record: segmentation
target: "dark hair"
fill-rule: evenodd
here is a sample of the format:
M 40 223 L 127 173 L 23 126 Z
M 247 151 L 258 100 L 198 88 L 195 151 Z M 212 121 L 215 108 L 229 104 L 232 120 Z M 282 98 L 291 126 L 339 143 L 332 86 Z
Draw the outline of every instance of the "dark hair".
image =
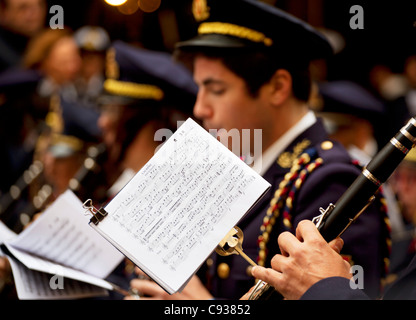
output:
M 24 55 L 22 59 L 23 67 L 31 69 L 39 69 L 53 48 L 61 39 L 73 36 L 72 30 L 68 28 L 62 29 L 48 29 L 43 30 L 29 41 L 29 42 Z
M 186 119 L 185 113 L 182 113 L 168 105 L 161 105 L 161 102 L 150 100 L 138 100 L 132 99 L 131 103 L 122 106 L 122 114 L 117 126 L 116 143 L 120 145 L 120 152 L 116 160 L 117 162 L 123 159 L 128 148 L 142 128 L 147 124 L 151 123 L 155 132 L 159 129 L 168 129 L 172 132 L 176 131 L 177 127 L 176 120 L 182 119 Z
M 258 94 L 260 87 L 269 81 L 275 72 L 279 69 L 285 69 L 292 75 L 292 88 L 294 96 L 301 101 L 307 101 L 310 95 L 311 85 L 308 63 L 298 63 L 303 60 L 292 57 L 288 58 L 282 57 L 282 54 L 272 50 L 268 51 L 243 48 L 204 48 L 203 50 L 197 49 L 190 51 L 184 51 L 178 50 L 174 53 L 175 59 L 179 60 L 192 70 L 192 65 L 194 60 L 197 55 L 202 55 L 211 58 L 219 59 L 226 67 L 245 81 L 249 92 L 254 98 Z
M 128 147 L 132 142 L 136 136 L 138 132 L 142 129 L 145 124 L 151 121 L 160 117 L 160 109 L 152 103 L 154 102 L 150 100 L 147 104 L 141 103 L 136 100 L 133 102 L 122 107 L 122 114 L 120 119 L 118 123 L 117 134 L 117 142 L 121 147 L 120 153 L 117 161 L 119 161 L 123 158 Z

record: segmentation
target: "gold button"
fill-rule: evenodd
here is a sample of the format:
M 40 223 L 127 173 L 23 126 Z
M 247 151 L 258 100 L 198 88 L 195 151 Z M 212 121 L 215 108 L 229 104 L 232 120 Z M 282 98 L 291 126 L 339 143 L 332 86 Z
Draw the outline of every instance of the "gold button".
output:
M 283 220 L 284 225 L 288 228 L 291 229 L 292 227 L 292 225 L 289 219 L 285 218 Z
M 322 141 L 321 148 L 324 150 L 328 150 L 332 149 L 333 145 L 334 144 L 330 141 L 324 141 L 323 143 Z
M 213 259 L 212 258 L 208 258 L 206 261 L 206 265 L 209 267 L 211 267 L 213 264 Z
M 225 279 L 228 278 L 230 272 L 230 268 L 227 263 L 222 263 L 218 265 L 217 270 L 218 275 L 221 279 Z

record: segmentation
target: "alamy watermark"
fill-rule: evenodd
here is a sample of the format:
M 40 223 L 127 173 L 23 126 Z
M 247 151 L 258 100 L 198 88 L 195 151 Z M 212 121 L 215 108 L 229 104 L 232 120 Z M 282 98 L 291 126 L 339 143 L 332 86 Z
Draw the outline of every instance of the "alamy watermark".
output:
M 64 10 L 62 6 L 58 5 L 54 5 L 50 7 L 49 13 L 54 15 L 49 19 L 49 25 L 51 29 L 64 29 Z M 354 5 L 350 7 L 349 13 L 354 15 L 350 18 L 349 25 L 351 29 L 364 29 L 364 10 L 362 6 L 358 5 Z
M 62 290 L 64 289 L 64 273 L 63 268 L 57 265 L 55 266 L 54 266 L 50 273 L 53 274 L 55 274 L 50 278 L 49 285 L 50 289 L 55 290 L 59 289 Z
M 229 150 L 242 159 L 247 164 L 251 166 L 255 166 L 260 169 L 262 165 L 262 129 L 256 129 L 252 130 L 248 129 L 244 129 L 240 130 L 236 129 L 231 129 L 227 131 L 226 129 L 209 129 L 208 132 L 224 145 L 229 148 Z M 173 134 L 172 130 L 165 128 L 163 128 L 156 131 L 154 135 L 154 141 L 163 142 L 170 138 Z M 177 129 L 181 125 L 184 121 L 177 121 Z M 156 148 L 155 153 L 159 150 L 162 144 Z
M 64 10 L 62 6 L 58 5 L 54 5 L 50 7 L 49 14 L 53 15 L 49 21 L 49 25 L 51 29 L 64 29 Z M 349 24 L 350 28 L 355 30 L 356 29 L 364 29 L 364 10 L 362 6 L 358 5 L 354 5 L 350 7 L 349 13 L 354 15 L 350 19 Z
M 349 284 L 351 289 L 364 289 L 364 270 L 362 266 L 358 265 L 353 265 L 352 267 L 351 265 L 350 271 L 352 275 L 352 277 L 350 280 Z
M 58 5 L 54 5 L 50 7 L 49 13 L 54 15 L 50 18 L 49 22 L 49 25 L 51 29 L 64 29 L 64 10 L 62 6 Z
M 350 11 L 348 11 L 352 14 L 354 14 L 350 19 L 349 24 L 350 28 L 354 30 L 357 29 L 364 29 L 364 10 L 362 6 L 358 5 L 354 5 L 350 7 Z

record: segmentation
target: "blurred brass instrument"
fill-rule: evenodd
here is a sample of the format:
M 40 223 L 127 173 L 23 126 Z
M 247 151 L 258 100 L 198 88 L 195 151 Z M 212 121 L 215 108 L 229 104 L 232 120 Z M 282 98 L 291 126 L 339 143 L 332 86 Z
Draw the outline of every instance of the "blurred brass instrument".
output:
M 0 198 L 0 217 L 6 224 L 10 224 L 13 230 L 20 232 L 31 220 L 34 214 L 43 210 L 51 197 L 53 192 L 52 186 L 45 182 L 42 176 L 44 169 L 43 163 L 39 160 L 35 160 L 16 182 L 10 188 L 8 193 L 3 194 Z M 106 149 L 104 144 L 92 145 L 87 149 L 87 153 L 82 165 L 74 177 L 70 180 L 68 188 L 80 197 L 83 197 L 82 193 L 87 189 L 89 193 L 91 189 L 90 182 L 95 186 L 94 178 L 102 171 L 101 165 L 106 155 Z M 15 206 L 22 196 L 23 192 L 36 182 L 40 185 L 36 192 L 27 202 L 23 207 L 16 208 Z
M 9 191 L 0 197 L 0 218 L 6 223 L 12 220 L 15 213 L 15 206 L 21 198 L 23 194 L 29 187 L 33 183 L 40 180 L 44 169 L 43 165 L 41 161 L 36 160 L 28 167 L 12 186 L 10 186 Z M 39 205 L 40 207 L 44 198 L 48 196 L 48 191 L 47 187 L 40 190 L 37 198 L 34 198 L 34 205 Z M 26 220 L 26 216 L 22 217 L 18 220 Z

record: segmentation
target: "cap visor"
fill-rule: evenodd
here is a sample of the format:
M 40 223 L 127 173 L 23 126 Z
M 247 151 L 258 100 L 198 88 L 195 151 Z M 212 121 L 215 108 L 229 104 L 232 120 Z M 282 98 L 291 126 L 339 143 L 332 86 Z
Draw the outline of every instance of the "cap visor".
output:
M 180 42 L 175 45 L 177 49 L 185 50 L 189 50 L 201 48 L 242 48 L 247 47 L 247 40 L 245 40 L 230 36 L 218 34 L 207 34 L 205 35 L 199 35 L 189 40 Z

